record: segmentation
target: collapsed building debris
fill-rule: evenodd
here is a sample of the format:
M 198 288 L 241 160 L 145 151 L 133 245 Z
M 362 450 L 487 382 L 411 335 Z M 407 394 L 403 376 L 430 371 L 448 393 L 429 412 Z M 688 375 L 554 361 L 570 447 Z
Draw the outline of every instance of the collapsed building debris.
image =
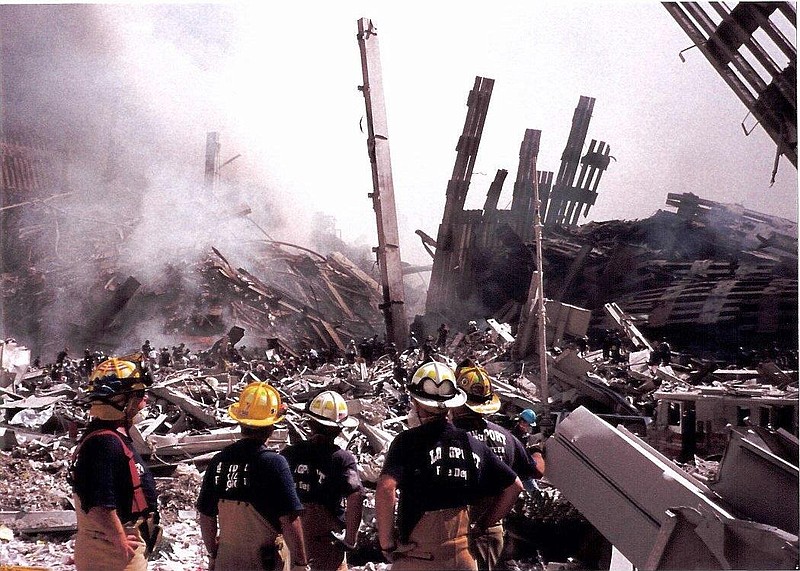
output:
M 621 361 L 603 357 L 602 352 L 569 347 L 547 353 L 552 411 L 558 422 L 555 437 L 546 440 L 548 472 L 538 489 L 523 494 L 509 518 L 509 555 L 534 568 L 540 562 L 579 558 L 581 565 L 595 566 L 607 559 L 606 540 L 599 541 L 598 529 L 628 560 L 642 564 L 654 559 L 653 545 L 629 548 L 624 530 L 615 524 L 610 529 L 594 521 L 595 514 L 563 479 L 563 473 L 578 473 L 558 449 L 561 435 L 585 422 L 604 427 L 629 426 L 628 441 L 637 434 L 674 457 L 691 450 L 692 454 L 671 467 L 703 489 L 725 497 L 734 489 L 746 491 L 724 509 L 783 530 L 778 536 L 764 527 L 730 518 L 720 525 L 718 537 L 767 537 L 763 554 L 725 560 L 748 565 L 756 560 L 785 562 L 796 547 L 796 517 L 790 512 L 770 516 L 769 499 L 751 502 L 745 499 L 762 493 L 743 484 L 735 453 L 744 448 L 757 451 L 752 469 L 764 475 L 759 481 L 784 499 L 796 494 L 797 374 L 766 362 L 760 372 L 708 367 L 704 371 L 675 364 L 651 366 L 636 350 Z M 484 331 L 458 332 L 446 346 L 432 352 L 425 346 L 397 352 L 389 348 L 360 355 L 314 360 L 308 352 L 295 358 L 278 347 L 252 359 L 207 361 L 190 351 L 184 359 L 163 367 L 153 363 L 155 379 L 145 417 L 131 430 L 135 445 L 157 475 L 166 514 L 166 542 L 154 561 L 155 570 L 202 564 L 203 553 L 192 506 L 200 473 L 216 452 L 237 437 L 237 429 L 224 412 L 243 386 L 253 378 L 268 378 L 288 403 L 301 404 L 327 388 L 342 392 L 359 426 L 343 432 L 338 443 L 355 453 L 361 477 L 369 489 L 375 486 L 387 447 L 395 435 L 409 425 L 405 377 L 428 357 L 454 362 L 470 356 L 483 363 L 496 380 L 494 385 L 503 405 L 495 420 L 507 426 L 525 408 L 542 411 L 536 363 L 512 360 L 513 337 L 505 324 L 494 322 Z M 28 469 L 45 471 L 54 479 L 62 478 L 67 457 L 81 426 L 87 422 L 86 412 L 79 404 L 83 377 L 67 377 L 67 382 L 52 386 L 46 368 L 30 371 L 32 382 L 23 383 L 17 391 L 2 390 L 4 452 L 0 452 L 0 473 L 19 469 L 21 458 L 42 457 Z M 10 538 L 0 540 L 0 550 L 19 544 L 19 554 L 8 560 L 21 564 L 44 563 L 54 568 L 67 564 L 71 551 L 69 513 L 71 497 L 64 481 L 55 482 L 39 501 L 14 487 L 19 478 L 4 479 L 19 503 L 0 506 L 0 516 Z M 673 502 L 667 508 L 675 529 L 656 527 L 652 537 L 664 546 L 655 564 L 667 567 L 677 562 L 674 547 L 704 521 Z M 378 560 L 371 497 L 368 493 L 359 549 L 351 560 L 356 565 Z M 269 442 L 277 450 L 308 435 L 305 418 L 290 407 L 285 423 Z M 787 406 L 743 415 L 739 409 L 714 405 L 722 393 L 764 406 Z M 607 442 L 601 446 L 589 445 L 584 454 L 620 455 L 619 445 Z M 705 562 L 719 561 L 713 536 L 702 536 Z M 48 538 L 52 553 L 35 552 L 26 541 L 28 537 Z M 721 410 L 734 414 L 740 438 L 722 438 L 730 432 Z M 214 346 L 243 339 L 243 332 L 234 329 Z M 697 398 L 697 416 L 687 415 L 685 401 Z M 723 462 L 702 461 L 696 454 L 712 458 L 727 449 Z M 705 478 L 691 474 L 707 464 L 713 475 Z M 702 423 L 710 438 L 698 438 L 696 430 Z M 584 332 L 589 321 L 583 317 L 574 334 Z M 672 462 L 653 449 L 645 455 Z M 762 382 L 781 379 L 781 389 Z M 777 431 L 773 430 L 781 420 L 789 423 Z M 556 319 L 550 330 L 563 329 Z M 693 426 L 695 442 L 688 447 Z M 714 422 L 706 423 L 705 409 Z
M 798 565 L 798 539 L 796 534 L 761 522 L 742 519 L 704 484 L 694 479 L 634 435 L 606 423 L 584 408 L 578 408 L 560 423 L 552 439 L 547 441 L 549 477 L 570 500 L 637 569 L 791 569 Z M 755 475 L 740 464 L 741 477 L 749 479 Z M 795 466 L 793 487 L 796 491 L 797 470 Z M 788 524 L 796 529 L 796 518 Z
M 404 380 L 417 365 L 434 357 L 454 363 L 470 356 L 491 371 L 503 405 L 496 421 L 508 424 L 524 408 L 543 414 L 541 427 L 557 426 L 554 437 L 543 431 L 550 470 L 537 489 L 523 494 L 509 519 L 510 557 L 531 557 L 530 569 L 576 556 L 578 566 L 598 568 L 608 542 L 639 568 L 797 566 L 797 510 L 774 511 L 771 499 L 742 474 L 747 469 L 781 502 L 797 502 L 797 226 L 788 221 L 685 194 L 668 194 L 666 204 L 677 212 L 662 211 L 647 220 L 576 224 L 595 202 L 599 183 L 612 158 L 606 142 L 593 140 L 582 157 L 594 98 L 580 97 L 558 175 L 536 169 L 540 131 L 525 130 L 510 211 L 496 208 L 507 171 L 498 169 L 482 210 L 463 210 L 494 81 L 476 76 L 436 241 L 418 231 L 434 262 L 425 313 L 406 348 L 400 261 L 395 229 L 386 127 L 374 66 L 363 71 L 375 192 L 371 194 L 379 226 L 380 285 L 358 261 L 336 252 L 327 255 L 266 237 L 242 268 L 235 256 L 214 247 L 202 262 L 176 262 L 157 284 L 139 282 L 134 272 L 116 265 L 116 244 L 98 240 L 96 261 L 103 269 L 74 328 L 74 340 L 108 349 L 131 343 L 130 314 L 143 321 L 168 308 L 163 333 L 207 350 L 142 353 L 157 374 L 146 416 L 131 432 L 137 448 L 158 475 L 167 539 L 153 562 L 156 569 L 194 568 L 205 563 L 193 508 L 201 471 L 216 452 L 238 437 L 225 409 L 248 381 L 269 380 L 290 404 L 302 404 L 329 387 L 343 393 L 360 426 L 342 433 L 337 442 L 355 453 L 363 481 L 374 488 L 390 441 L 411 423 Z M 37 551 L 26 538 L 61 538 L 74 529 L 69 491 L 61 477 L 86 414 L 78 405 L 87 368 L 64 352 L 60 363 L 42 368 L 15 364 L 15 382 L 0 390 L 0 472 L 9 505 L 0 505 L 0 562 L 69 567 L 72 540 L 50 542 Z M 3 268 L 3 295 L 32 313 L 44 296 L 42 270 Z M 351 562 L 372 565 L 378 559 L 373 498 L 368 494 L 359 547 Z M 292 409 L 269 443 L 276 450 L 309 436 L 305 420 Z M 534 188 L 540 190 L 546 230 L 534 253 L 545 261 L 544 272 L 533 263 Z M 208 134 L 205 184 L 212 191 L 219 175 L 219 136 Z M 79 271 L 47 255 L 31 257 L 53 278 L 65 280 Z M 535 300 L 546 306 L 544 333 L 520 319 Z M 371 21 L 358 21 L 363 60 L 376 40 Z M 767 349 L 766 354 L 736 354 L 737 369 L 723 368 L 733 345 Z M 545 338 L 539 366 L 514 346 L 530 347 L 537 333 Z M 670 337 L 680 354 L 663 351 L 647 337 Z M 599 531 L 606 539 L 593 554 L 580 548 Z M 530 288 L 534 271 L 547 274 L 547 288 Z M 434 344 L 426 329 L 438 326 L 445 334 Z M 41 494 L 24 494 L 36 481 L 47 487 Z M 387 330 L 386 343 L 377 340 L 382 314 Z M 29 333 L 39 331 L 30 318 L 18 321 Z M 18 163 L 4 177 L 29 168 Z M 116 227 L 121 243 L 129 229 Z M 246 328 L 249 347 L 239 346 Z

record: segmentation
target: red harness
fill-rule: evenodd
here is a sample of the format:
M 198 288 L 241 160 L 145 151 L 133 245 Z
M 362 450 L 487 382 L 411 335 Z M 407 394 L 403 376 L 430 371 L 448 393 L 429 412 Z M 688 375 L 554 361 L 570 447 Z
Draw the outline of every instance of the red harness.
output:
M 72 458 L 72 469 L 69 471 L 73 472 L 75 463 L 80 449 L 87 440 L 95 436 L 104 435 L 113 435 L 118 439 L 128 460 L 129 467 L 133 489 L 133 496 L 131 510 L 132 515 L 140 514 L 152 511 L 149 506 L 142 488 L 141 480 L 132 451 L 119 433 L 110 429 L 100 429 L 87 434 L 74 450 Z M 74 472 L 71 478 L 74 480 Z

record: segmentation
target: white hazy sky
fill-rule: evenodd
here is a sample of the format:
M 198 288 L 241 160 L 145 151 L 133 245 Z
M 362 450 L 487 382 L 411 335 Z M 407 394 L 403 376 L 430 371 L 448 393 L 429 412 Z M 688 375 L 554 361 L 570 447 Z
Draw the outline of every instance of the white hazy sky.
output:
M 359 17 L 371 17 L 379 34 L 402 259 L 415 263 L 430 260 L 413 231 L 420 229 L 435 237 L 466 113 L 466 98 L 476 75 L 496 80 L 467 204 L 480 209 L 497 168 L 510 171 L 499 206 L 509 205 L 520 145 L 526 127 L 543 131 L 538 168 L 557 172 L 579 96 L 597 98 L 587 138 L 607 141 L 615 158 L 601 181 L 599 198 L 590 213 L 590 220 L 647 218 L 665 205 L 667 192 L 687 192 L 797 221 L 797 170 L 782 157 L 775 185 L 769 186 L 776 146 L 759 126 L 747 137 L 740 126 L 748 111 L 698 50 L 689 50 L 683 64 L 677 54 L 692 44 L 660 2 L 419 2 L 250 2 L 225 5 L 235 8 L 228 51 L 216 65 L 206 66 L 193 54 L 205 39 L 192 36 L 193 22 L 173 36 L 158 29 L 141 5 L 113 12 L 127 63 L 151 78 L 141 93 L 158 99 L 162 112 L 173 114 L 177 126 L 204 145 L 206 131 L 220 131 L 223 161 L 239 153 L 243 156 L 222 171 L 227 176 L 256 171 L 281 197 L 294 227 L 307 228 L 311 212 L 320 211 L 334 216 L 345 240 L 375 245 L 375 219 L 368 193 L 373 189 L 366 147 L 365 101 L 356 87 L 362 83 L 357 27 Z

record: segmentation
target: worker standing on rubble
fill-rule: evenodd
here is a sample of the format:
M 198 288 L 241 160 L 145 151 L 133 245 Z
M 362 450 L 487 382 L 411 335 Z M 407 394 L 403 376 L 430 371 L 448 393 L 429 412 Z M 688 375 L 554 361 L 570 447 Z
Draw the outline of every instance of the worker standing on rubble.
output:
M 537 466 L 537 470 L 544 474 L 545 470 L 544 450 L 543 443 L 545 436 L 541 431 L 538 422 L 536 413 L 531 409 L 524 409 L 517 417 L 517 422 L 511 430 L 511 433 L 521 441 L 528 452 L 532 457 Z
M 87 395 L 91 405 L 89 425 L 74 451 L 68 477 L 74 491 L 78 532 L 76 536 L 74 559 L 77 570 L 144 570 L 147 566 L 146 558 L 159 538 L 156 486 L 153 477 L 134 448 L 128 433 L 135 416 L 145 405 L 145 387 L 153 383 L 149 373 L 138 363 L 112 358 L 99 364 L 91 373 Z
M 266 442 L 274 432 L 275 424 L 283 420 L 286 407 L 281 401 L 278 391 L 266 382 L 252 382 L 243 389 L 238 401 L 229 407 L 228 414 L 241 425 L 242 439 L 229 445 L 214 456 L 206 470 L 197 503 L 202 538 L 209 555 L 209 570 L 309 570 L 299 513 L 302 509 L 286 459 L 266 446 Z
M 358 532 L 362 517 L 364 493 L 355 458 L 352 453 L 337 446 L 334 441 L 344 428 L 352 428 L 358 425 L 358 420 L 349 416 L 348 406 L 343 397 L 335 391 L 324 391 L 308 402 L 301 410 L 308 419 L 312 432 L 310 439 L 287 447 L 282 452 L 291 467 L 298 495 L 305 507 L 301 517 L 306 547 L 312 569 L 323 571 L 347 571 L 346 550 L 355 548 Z M 341 540 L 335 539 L 333 533 L 343 530 L 345 534 Z
M 392 562 L 393 571 L 417 570 L 477 570 L 476 561 L 470 552 L 468 537 L 471 528 L 476 534 L 493 525 L 507 515 L 523 487 L 513 471 L 496 457 L 486 445 L 448 421 L 448 412 L 466 402 L 466 393 L 457 387 L 454 372 L 444 363 L 430 362 L 423 365 L 414 373 L 408 388 L 421 424 L 397 435 L 390 445 L 376 489 L 376 519 L 379 543 L 384 556 Z M 470 521 L 468 507 L 487 496 L 492 497 L 491 507 L 476 520 Z M 394 524 L 395 493 L 400 491 L 397 535 Z
M 527 452 L 523 444 L 505 428 L 484 418 L 498 411 L 501 405 L 499 397 L 493 390 L 491 378 L 486 370 L 468 359 L 460 363 L 456 371 L 457 385 L 467 394 L 467 400 L 463 405 L 453 410 L 453 424 L 487 445 L 496 456 L 514 471 L 527 488 L 534 488 L 533 479 L 542 477 L 543 471 Z M 504 529 L 501 521 L 482 530 L 480 534 L 470 534 L 471 549 L 480 570 L 495 570 L 503 550 L 504 540 Z M 471 508 L 471 519 L 480 520 L 483 513 L 490 509 L 493 498 L 484 498 Z

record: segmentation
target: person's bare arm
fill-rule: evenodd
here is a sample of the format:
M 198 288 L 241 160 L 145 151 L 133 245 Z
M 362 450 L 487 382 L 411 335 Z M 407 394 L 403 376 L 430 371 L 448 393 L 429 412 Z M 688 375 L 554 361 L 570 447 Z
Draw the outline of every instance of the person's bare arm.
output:
M 213 569 L 219 544 L 218 541 L 218 531 L 217 518 L 200 513 L 198 519 L 202 539 L 209 556 L 209 569 Z
M 304 567 L 308 565 L 308 559 L 305 547 L 301 520 L 298 513 L 294 512 L 280 517 L 281 532 L 286 542 L 291 554 L 291 563 L 292 567 Z
M 542 478 L 544 476 L 546 465 L 544 457 L 542 453 L 538 451 L 534 451 L 531 456 L 534 461 L 536 465 L 536 473 L 534 477 L 538 479 Z
M 360 489 L 350 494 L 346 499 L 345 518 L 345 531 L 344 542 L 349 547 L 354 547 L 357 539 L 363 513 L 363 490 Z
M 394 533 L 394 515 L 396 499 L 395 495 L 397 483 L 394 477 L 386 474 L 382 474 L 377 482 L 375 498 L 376 504 L 376 522 L 380 547 L 383 552 L 391 552 L 395 546 Z
M 117 513 L 116 509 L 99 506 L 94 506 L 88 512 L 88 517 L 94 521 L 101 529 L 105 530 L 108 538 L 114 546 L 120 556 L 125 558 L 125 561 L 130 561 L 135 555 L 136 550 L 143 544 L 136 535 L 131 535 L 127 534 Z

